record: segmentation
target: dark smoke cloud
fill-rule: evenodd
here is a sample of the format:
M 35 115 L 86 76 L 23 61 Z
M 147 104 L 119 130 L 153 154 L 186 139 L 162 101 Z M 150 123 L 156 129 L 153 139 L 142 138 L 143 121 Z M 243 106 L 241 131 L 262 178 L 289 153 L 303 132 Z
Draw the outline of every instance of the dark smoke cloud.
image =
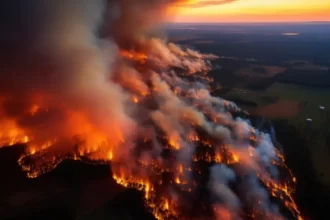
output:
M 125 125 L 132 124 L 127 112 L 129 108 L 124 104 L 127 100 L 127 95 L 117 83 L 111 80 L 115 74 L 114 70 L 119 48 L 127 47 L 132 50 L 142 47 L 153 51 L 155 61 L 166 54 L 169 58 L 165 64 L 186 68 L 193 72 L 204 68 L 207 64 L 197 56 L 194 60 L 178 59 L 178 53 L 183 53 L 181 49 L 157 39 L 149 40 L 144 32 L 159 22 L 169 5 L 180 1 L 168 0 L 155 0 L 151 1 L 143 0 L 66 0 L 46 1 L 40 0 L 22 1 L 16 0 L 12 1 L 6 0 L 1 8 L 1 15 L 6 24 L 3 28 L 3 33 L 0 48 L 1 64 L 2 70 L 0 74 L 0 93 L 5 97 L 0 103 L 2 107 L 1 114 L 13 117 L 24 125 L 27 120 L 23 117 L 24 113 L 34 102 L 47 106 L 48 115 L 52 112 L 58 116 L 54 117 L 63 119 L 59 122 L 50 124 L 44 123 L 42 128 L 51 127 L 56 130 L 61 123 L 66 124 L 68 113 L 82 111 L 87 117 L 87 121 L 95 121 L 97 126 L 101 128 L 108 127 L 106 118 L 113 124 Z M 190 56 L 196 56 L 193 51 L 189 50 L 185 53 Z
M 34 85 L 30 85 L 28 89 L 32 89 L 36 86 L 40 86 L 44 80 L 49 81 L 57 78 L 50 72 L 63 72 L 64 69 L 68 69 L 74 63 L 69 61 L 72 53 L 80 47 L 87 48 L 87 44 L 91 45 L 96 44 L 95 32 L 98 27 L 102 17 L 102 10 L 101 1 L 98 0 L 93 2 L 86 0 L 81 1 L 75 0 L 67 1 L 63 0 L 55 1 L 51 1 L 33 0 L 29 1 L 12 0 L 6 0 L 1 7 L 1 15 L 6 25 L 2 27 L 1 42 L 0 41 L 1 64 L 5 70 L 1 72 L 1 79 L 9 77 L 12 83 L 11 88 L 16 85 L 21 86 L 26 85 L 26 82 L 34 82 Z M 1 82 L 8 84 L 8 80 L 1 80 Z
M 72 136 L 89 131 L 94 132 L 118 129 L 128 131 L 134 124 L 126 113 L 125 102 L 127 98 L 120 86 L 111 81 L 113 74 L 112 65 L 118 55 L 118 49 L 116 43 L 110 40 L 104 40 L 99 37 L 99 28 L 101 27 L 106 6 L 105 2 L 101 0 L 67 0 L 45 1 L 41 0 L 21 1 L 14 0 L 5 2 L 1 8 L 1 15 L 6 22 L 3 32 L 0 48 L 1 63 L 0 84 L 1 109 L 0 113 L 3 118 L 11 117 L 31 133 L 43 134 L 36 138 L 35 142 L 43 142 L 56 134 L 59 138 L 71 140 Z M 37 102 L 39 106 L 47 108 L 47 112 L 41 120 L 34 121 L 24 112 Z M 81 129 L 71 130 L 75 122 L 82 121 L 90 127 Z M 119 142 L 119 136 L 113 140 Z
M 104 25 L 102 31 L 104 35 L 113 37 L 117 43 L 122 48 L 132 48 L 138 49 L 144 45 L 145 45 L 144 41 L 146 31 L 151 32 L 152 29 L 157 27 L 166 14 L 168 7 L 173 4 L 179 2 L 184 2 L 181 0 L 107 0 L 107 12 Z

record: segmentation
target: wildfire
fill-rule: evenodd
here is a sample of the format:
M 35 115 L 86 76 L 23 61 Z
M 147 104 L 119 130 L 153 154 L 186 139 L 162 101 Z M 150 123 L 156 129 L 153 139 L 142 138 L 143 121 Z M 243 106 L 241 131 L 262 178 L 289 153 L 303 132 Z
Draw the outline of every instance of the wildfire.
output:
M 113 158 L 113 153 L 114 152 L 110 151 L 108 153 L 108 159 L 110 162 Z
M 138 97 L 134 95 L 133 97 L 132 95 L 132 100 L 134 103 L 138 103 L 139 102 L 139 98 Z
M 135 61 L 137 61 L 141 64 L 144 64 L 147 60 L 147 55 L 141 52 L 132 51 L 122 50 L 121 49 L 120 54 L 121 56 L 128 59 Z
M 121 185 L 128 188 L 135 188 L 140 191 L 143 191 L 145 194 L 145 201 L 147 206 L 153 214 L 155 218 L 160 220 L 165 219 L 176 217 L 177 217 L 177 214 L 172 203 L 171 205 L 168 198 L 161 198 L 160 202 L 156 204 L 156 197 L 154 187 L 151 183 L 146 180 L 138 179 L 135 178 L 131 176 L 130 177 L 126 177 L 122 174 L 117 175 L 115 174 L 114 173 L 113 177 L 116 182 Z
M 120 28 L 113 24 L 115 29 L 128 31 L 106 39 L 120 48 L 119 56 L 106 56 L 114 50 L 107 51 L 107 44 L 103 45 L 104 39 L 94 39 L 95 27 L 88 29 L 99 17 L 101 11 L 87 24 L 84 22 L 63 28 L 66 33 L 48 34 L 61 38 L 53 48 L 60 50 L 46 58 L 61 57 L 44 63 L 60 66 L 38 74 L 26 76 L 29 72 L 16 76 L 22 80 L 12 89 L 6 86 L 5 97 L 0 97 L 0 146 L 10 146 L 18 143 L 27 145 L 25 151 L 20 157 L 18 163 L 29 178 L 35 178 L 54 169 L 64 160 L 76 160 L 92 163 L 110 163 L 114 180 L 123 187 L 134 188 L 144 193 L 145 205 L 157 219 L 224 219 L 228 220 L 245 219 L 282 219 L 286 218 L 273 207 L 284 207 L 292 218 L 301 220 L 303 217 L 294 198 L 296 178 L 286 165 L 284 154 L 273 146 L 270 136 L 252 127 L 248 120 L 233 116 L 244 112 L 233 103 L 211 95 L 211 82 L 215 81 L 206 74 L 212 67 L 212 62 L 217 56 L 210 54 L 203 54 L 185 47 L 169 43 L 164 40 L 140 35 L 140 20 L 119 18 Z M 148 16 L 163 6 L 163 1 L 155 1 L 151 4 L 147 1 L 119 1 L 121 10 L 131 9 L 123 12 L 123 16 L 132 16 L 138 14 L 137 18 Z M 83 14 L 94 14 L 92 9 L 90 13 L 80 13 L 73 19 L 67 19 L 67 23 L 74 22 Z M 33 84 L 35 88 L 26 82 L 35 77 L 39 79 Z M 269 197 L 276 198 L 276 202 L 271 201 Z M 141 8 L 149 9 L 140 13 Z M 56 24 L 66 24 L 56 20 Z M 125 30 L 126 26 L 133 30 Z M 149 23 L 143 20 L 142 24 Z
M 276 183 L 275 181 L 269 180 L 263 180 L 261 179 L 267 187 L 268 188 L 271 190 L 271 195 L 275 197 L 279 198 L 284 201 L 284 205 L 290 210 L 298 216 L 296 216 L 299 220 L 303 219 L 297 206 L 294 199 L 293 198 L 293 193 L 296 191 L 291 187 L 289 187 L 286 183 L 282 184 Z
M 11 120 L 1 120 L 0 118 L 0 147 L 3 146 L 10 146 L 19 143 L 27 143 L 29 140 L 29 138 L 25 131 L 19 127 L 15 121 Z
M 173 137 L 169 137 L 169 144 L 173 149 L 178 150 L 180 149 L 180 144 L 179 142 L 180 138 L 175 135 Z
M 33 115 L 35 115 L 38 111 L 40 108 L 38 105 L 33 105 L 30 110 L 30 114 Z

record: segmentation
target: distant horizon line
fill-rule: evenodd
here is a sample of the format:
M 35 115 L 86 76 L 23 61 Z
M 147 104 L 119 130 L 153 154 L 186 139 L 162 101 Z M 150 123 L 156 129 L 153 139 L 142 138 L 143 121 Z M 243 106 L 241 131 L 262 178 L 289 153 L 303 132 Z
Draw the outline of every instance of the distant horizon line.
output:
M 249 22 L 247 21 L 243 21 L 237 22 L 239 21 L 235 21 L 229 22 L 231 21 L 223 22 L 219 21 L 213 22 L 212 21 L 208 22 L 186 22 L 172 21 L 163 22 L 166 24 L 330 24 L 330 21 L 253 21 Z

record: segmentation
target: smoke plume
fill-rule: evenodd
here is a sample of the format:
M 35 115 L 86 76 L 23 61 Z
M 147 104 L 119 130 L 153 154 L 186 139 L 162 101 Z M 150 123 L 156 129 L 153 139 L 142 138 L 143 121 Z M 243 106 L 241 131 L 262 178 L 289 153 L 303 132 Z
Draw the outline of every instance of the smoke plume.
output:
M 287 168 L 282 153 L 274 147 L 268 134 L 254 128 L 246 119 L 233 117 L 243 113 L 236 104 L 211 95 L 209 82 L 213 80 L 207 76 L 217 55 L 203 53 L 171 43 L 157 37 L 152 30 L 161 22 L 169 7 L 175 5 L 192 5 L 190 1 L 160 0 L 58 0 L 54 1 L 34 0 L 27 1 L 7 0 L 2 5 L 0 15 L 6 23 L 3 27 L 0 44 L 0 146 L 9 146 L 18 143 L 26 143 L 26 151 L 17 162 L 31 179 L 53 170 L 61 161 L 69 159 L 100 163 L 110 163 L 114 178 L 118 184 L 144 191 L 146 205 L 157 219 L 246 219 L 250 218 L 265 219 L 284 219 L 279 208 L 287 210 L 292 218 L 302 219 L 293 197 L 294 177 L 286 170 L 286 179 L 282 182 L 280 170 Z M 223 3 L 230 1 L 204 1 L 196 4 L 200 6 Z

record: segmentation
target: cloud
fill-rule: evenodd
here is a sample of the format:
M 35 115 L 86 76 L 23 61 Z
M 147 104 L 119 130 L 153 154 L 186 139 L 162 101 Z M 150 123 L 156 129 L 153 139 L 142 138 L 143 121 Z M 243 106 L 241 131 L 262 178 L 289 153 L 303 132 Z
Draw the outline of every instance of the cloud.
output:
M 176 6 L 183 7 L 197 8 L 213 6 L 225 4 L 231 3 L 237 1 L 235 0 L 196 0 L 194 1 L 188 1 L 177 3 Z

